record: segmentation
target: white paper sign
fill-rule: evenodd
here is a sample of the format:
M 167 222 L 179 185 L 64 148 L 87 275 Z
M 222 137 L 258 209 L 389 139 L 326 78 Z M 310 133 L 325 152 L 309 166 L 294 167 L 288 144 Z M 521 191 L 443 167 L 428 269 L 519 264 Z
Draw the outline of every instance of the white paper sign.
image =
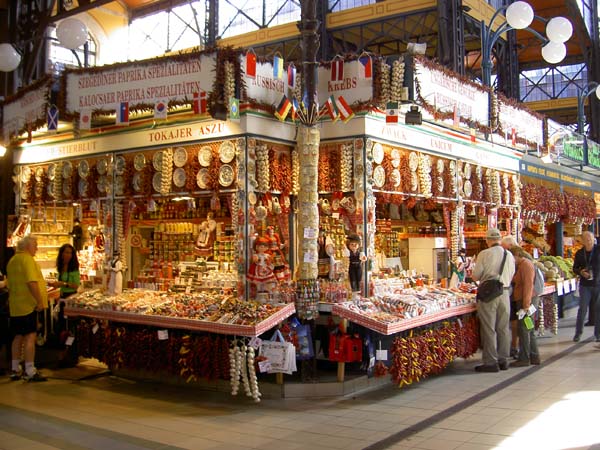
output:
M 571 286 L 571 290 L 574 291 L 577 289 L 577 280 L 574 278 L 570 280 Z
M 255 348 L 253 349 L 258 349 L 262 341 L 260 338 L 256 337 L 252 337 L 252 338 L 249 343 L 249 346 Z
M 388 357 L 388 351 L 386 350 L 376 350 L 376 360 L 381 361 L 387 361 Z
M 66 339 L 65 344 L 67 346 L 71 346 L 73 343 L 75 339 L 73 336 L 70 336 Z
M 571 291 L 570 285 L 570 281 L 569 280 L 565 280 L 564 282 L 563 280 L 563 289 L 565 295 Z
M 259 371 L 262 373 L 269 372 L 271 369 L 271 365 L 270 361 L 266 360 L 264 360 L 258 362 L 259 367 Z
M 564 294 L 564 290 L 563 287 L 564 287 L 562 282 L 557 282 L 556 286 L 557 294 L 558 296 L 562 296 Z
M 304 238 L 307 239 L 316 239 L 317 237 L 317 231 L 315 228 L 307 227 L 308 228 L 304 228 Z
M 309 263 L 316 263 L 318 259 L 317 253 L 315 252 L 306 252 L 304 255 L 304 261 L 302 262 Z
M 95 334 L 96 334 L 99 329 L 99 325 L 97 324 L 96 323 L 92 329 L 92 333 Z
M 158 339 L 161 340 L 168 340 L 169 338 L 168 334 L 168 330 L 158 330 Z
M 375 366 L 375 357 L 371 357 L 369 360 L 369 369 Z

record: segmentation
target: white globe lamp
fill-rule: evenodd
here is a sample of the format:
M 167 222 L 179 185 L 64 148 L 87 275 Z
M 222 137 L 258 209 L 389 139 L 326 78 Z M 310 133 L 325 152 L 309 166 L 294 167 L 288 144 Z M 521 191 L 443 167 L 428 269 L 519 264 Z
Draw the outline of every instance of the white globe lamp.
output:
M 553 42 L 551 41 L 542 47 L 542 56 L 545 61 L 551 64 L 558 64 L 563 60 L 566 55 L 566 47 L 564 43 Z
M 0 71 L 6 72 L 10 72 L 16 69 L 19 65 L 21 61 L 21 56 L 16 50 L 12 44 L 6 43 L 2 43 L 0 46 Z
M 546 35 L 550 41 L 554 42 L 563 43 L 570 39 L 574 30 L 570 21 L 564 17 L 559 16 L 551 19 L 546 26 Z
M 595 92 L 596 96 L 599 100 L 600 98 L 600 84 L 596 87 Z
M 87 28 L 85 24 L 79 20 L 74 18 L 69 18 L 59 22 L 56 32 L 57 39 L 59 40 L 60 44 L 66 48 L 73 50 L 78 48 L 84 44 L 87 40 L 88 34 Z
M 524 29 L 530 26 L 532 22 L 534 17 L 534 13 L 532 7 L 527 3 L 523 1 L 517 1 L 508 6 L 505 15 L 507 21 L 510 26 L 515 29 Z

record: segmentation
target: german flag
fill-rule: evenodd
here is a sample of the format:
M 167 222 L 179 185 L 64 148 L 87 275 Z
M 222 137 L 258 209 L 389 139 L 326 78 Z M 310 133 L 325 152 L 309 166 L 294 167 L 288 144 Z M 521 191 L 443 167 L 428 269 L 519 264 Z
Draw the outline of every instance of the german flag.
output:
M 285 121 L 286 118 L 292 107 L 292 103 L 291 102 L 286 95 L 283 95 L 283 96 L 274 114 L 280 121 Z

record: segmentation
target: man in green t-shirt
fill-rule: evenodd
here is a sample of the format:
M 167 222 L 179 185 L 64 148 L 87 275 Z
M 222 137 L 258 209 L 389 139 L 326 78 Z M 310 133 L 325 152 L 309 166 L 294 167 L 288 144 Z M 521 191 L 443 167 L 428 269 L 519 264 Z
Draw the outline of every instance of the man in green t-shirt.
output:
M 37 313 L 47 308 L 48 304 L 46 284 L 40 268 L 34 259 L 37 249 L 37 238 L 28 235 L 18 242 L 16 253 L 7 264 L 7 281 L 9 293 L 10 328 L 14 337 L 12 344 L 12 363 L 10 379 L 14 381 L 22 378 L 27 381 L 47 381 L 37 370 L 34 365 L 35 355 L 35 346 L 37 331 Z M 23 374 L 20 365 L 22 355 L 25 363 L 25 370 Z

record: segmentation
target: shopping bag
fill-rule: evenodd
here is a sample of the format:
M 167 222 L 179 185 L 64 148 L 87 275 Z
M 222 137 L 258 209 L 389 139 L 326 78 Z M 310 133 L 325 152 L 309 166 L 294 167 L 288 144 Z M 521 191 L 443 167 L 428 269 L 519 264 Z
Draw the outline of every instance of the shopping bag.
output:
M 344 343 L 344 354 L 345 362 L 362 362 L 362 351 L 363 343 L 361 338 L 357 335 L 350 337 L 349 335 L 346 339 Z
M 331 361 L 344 362 L 346 357 L 345 352 L 345 343 L 348 336 L 342 333 L 337 333 L 335 334 L 330 334 L 329 345 L 329 358 Z
M 296 347 L 296 358 L 301 360 L 305 360 L 314 357 L 314 349 L 312 340 L 311 331 L 310 325 L 306 324 L 302 325 L 298 325 L 293 329 L 296 335 L 297 346 Z
M 285 341 L 280 331 L 276 330 L 270 340 L 263 340 L 260 345 L 259 350 L 260 356 L 264 357 L 270 362 L 271 368 L 268 373 L 285 373 L 290 374 L 297 369 L 295 360 L 296 356 L 295 348 L 293 344 Z

